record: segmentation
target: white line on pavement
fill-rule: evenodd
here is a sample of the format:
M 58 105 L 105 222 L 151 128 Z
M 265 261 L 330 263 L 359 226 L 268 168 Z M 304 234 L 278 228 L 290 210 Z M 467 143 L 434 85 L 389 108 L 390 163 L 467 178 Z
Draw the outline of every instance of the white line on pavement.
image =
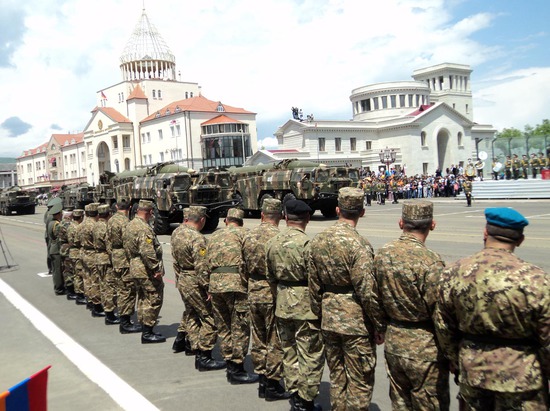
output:
M 0 291 L 33 325 L 37 329 L 47 338 L 74 364 L 92 381 L 98 385 L 118 404 L 125 410 L 158 411 L 160 410 L 118 376 L 98 359 L 80 345 L 26 300 L 4 281 L 0 279 Z

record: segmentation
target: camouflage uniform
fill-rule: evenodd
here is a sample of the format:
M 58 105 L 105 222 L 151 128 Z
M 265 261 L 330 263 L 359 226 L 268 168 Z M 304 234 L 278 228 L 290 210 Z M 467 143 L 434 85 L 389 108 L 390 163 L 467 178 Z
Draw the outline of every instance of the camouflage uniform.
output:
M 107 313 L 114 311 L 116 307 L 117 285 L 114 275 L 110 257 L 108 251 L 107 228 L 107 224 L 109 209 L 109 205 L 102 205 L 97 208 L 100 216 L 93 229 L 93 236 L 94 246 L 96 253 L 96 265 L 98 274 L 99 286 L 102 304 L 104 309 Z
M 320 329 L 320 320 L 311 310 L 307 276 L 307 267 L 305 257 L 305 250 L 310 240 L 304 231 L 296 227 L 289 227 L 268 241 L 266 247 L 267 281 L 277 287 L 275 307 L 276 324 L 283 351 L 283 370 L 285 385 L 287 391 L 307 401 L 313 401 L 319 391 L 319 387 L 324 367 L 324 349 Z M 286 213 L 290 212 L 287 203 L 285 203 Z
M 314 237 L 309 244 L 307 258 L 312 312 L 320 317 L 326 357 L 330 372 L 332 410 L 352 410 L 367 409 L 372 399 L 376 361 L 376 349 L 374 341 L 374 329 L 383 334 L 385 328 L 382 310 L 378 300 L 373 268 L 374 252 L 369 242 L 357 232 L 355 228 L 347 222 L 341 220 Z M 339 208 L 359 211 L 363 210 L 363 194 L 361 190 L 350 188 L 341 188 L 339 195 Z
M 471 206 L 472 194 L 472 182 L 469 180 L 465 180 L 463 184 L 463 187 L 465 195 L 467 202 L 467 206 L 469 207 Z
M 54 292 L 59 295 L 64 293 L 64 283 L 62 273 L 62 262 L 60 252 L 60 246 L 58 238 L 58 234 L 60 222 L 54 218 L 54 215 L 62 211 L 62 207 L 60 203 L 55 205 L 50 209 L 51 219 L 48 224 L 47 228 L 48 240 L 48 253 L 50 256 L 52 271 L 52 276 L 54 287 Z
M 67 229 L 67 237 L 69 245 L 69 258 L 73 266 L 73 284 L 74 290 L 78 297 L 82 298 L 84 294 L 84 286 L 82 276 L 82 264 L 80 258 L 80 242 L 78 230 L 81 224 L 73 220 Z M 84 210 L 76 209 L 78 210 L 73 210 L 73 216 L 81 216 Z
M 436 300 L 437 286 L 444 263 L 439 255 L 429 249 L 414 235 L 405 231 L 398 239 L 383 246 L 377 253 L 374 261 L 379 290 L 384 310 L 390 322 L 385 337 L 385 347 L 386 367 L 390 383 L 390 394 L 393 410 L 449 410 L 449 390 L 448 363 L 437 345 L 433 323 L 431 318 Z M 432 218 L 431 203 L 423 201 L 405 202 L 403 209 L 403 218 L 415 219 L 414 212 L 419 216 L 423 209 L 429 209 L 426 215 Z
M 57 235 L 59 243 L 59 249 L 61 258 L 62 270 L 65 286 L 69 290 L 74 290 L 73 282 L 74 272 L 74 263 L 69 255 L 70 249 L 70 245 L 68 237 L 68 229 L 71 225 L 75 225 L 72 219 L 72 214 L 66 213 L 57 228 Z
M 97 203 L 87 204 L 85 208 L 87 216 L 80 226 L 78 231 L 80 236 L 81 252 L 81 259 L 83 268 L 84 276 L 83 275 L 85 292 L 89 302 L 97 306 L 101 304 L 101 295 L 99 285 L 99 276 L 96 261 L 96 253 L 93 238 L 93 230 L 96 224 L 95 216 L 97 215 Z
M 460 395 L 466 404 L 466 409 L 481 410 L 493 409 L 504 410 L 548 410 L 548 380 L 550 372 L 550 277 L 543 270 L 518 258 L 513 251 L 498 247 L 492 237 L 486 240 L 487 247 L 472 256 L 461 259 L 443 272 L 434 316 L 438 340 L 446 356 L 459 371 Z M 487 233 L 496 226 L 507 228 L 507 223 L 518 227 L 513 212 L 527 222 L 520 214 L 510 209 L 486 209 Z M 501 236 L 509 236 L 509 232 L 502 231 Z
M 243 241 L 243 255 L 246 267 L 245 272 L 248 282 L 248 299 L 250 307 L 250 316 L 252 333 L 252 340 L 251 355 L 255 372 L 269 379 L 278 380 L 282 379 L 282 362 L 283 354 L 278 336 L 276 332 L 274 309 L 274 298 L 266 278 L 265 243 L 279 233 L 279 229 L 274 225 L 268 222 L 262 222 L 260 225 L 248 231 Z M 267 212 L 270 203 L 281 214 L 280 200 L 270 199 L 265 201 L 262 211 Z
M 176 286 L 185 305 L 185 310 L 178 328 L 178 333 L 187 331 L 187 337 L 191 345 L 192 350 L 210 351 L 214 348 L 217 338 L 217 334 L 210 302 L 208 301 L 208 274 L 207 243 L 206 239 L 200 232 L 185 224 L 181 224 L 172 234 L 171 241 L 172 254 L 174 262 L 174 268 L 176 279 Z
M 248 348 L 250 339 L 249 310 L 247 296 L 247 286 L 244 274 L 244 264 L 242 256 L 242 244 L 246 230 L 242 227 L 229 226 L 213 233 L 208 243 L 207 253 L 209 261 L 209 293 L 211 294 L 213 315 L 220 339 L 220 350 L 224 360 L 237 364 L 243 364 Z
M 154 327 L 158 318 L 163 302 L 163 294 L 164 284 L 162 278 L 155 278 L 155 273 L 160 272 L 164 273 L 164 269 L 162 259 L 162 248 L 157 238 L 149 224 L 142 218 L 137 215 L 129 222 L 123 235 L 123 244 L 126 255 L 129 261 L 129 276 L 134 280 L 137 289 L 138 303 L 138 318 L 139 322 L 148 327 Z

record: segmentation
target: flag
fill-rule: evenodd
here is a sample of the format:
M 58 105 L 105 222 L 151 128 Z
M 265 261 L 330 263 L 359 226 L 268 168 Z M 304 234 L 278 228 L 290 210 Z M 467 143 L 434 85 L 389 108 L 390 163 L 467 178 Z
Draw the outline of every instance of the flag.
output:
M 47 411 L 47 387 L 48 371 L 52 366 L 48 366 L 11 388 L 5 392 L 0 394 L 0 411 Z
M 103 91 L 101 91 L 101 98 L 105 100 L 107 100 L 107 98 Z

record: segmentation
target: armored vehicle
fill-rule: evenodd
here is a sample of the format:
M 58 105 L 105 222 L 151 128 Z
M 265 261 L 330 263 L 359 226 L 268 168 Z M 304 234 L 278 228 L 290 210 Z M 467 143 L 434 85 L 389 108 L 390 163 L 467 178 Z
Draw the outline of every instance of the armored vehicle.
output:
M 83 209 L 88 204 L 94 202 L 93 195 L 93 187 L 91 187 L 86 183 L 82 183 L 80 184 L 76 184 L 64 186 L 60 195 L 63 201 L 63 208 L 67 210 L 79 209 Z
M 336 217 L 336 207 L 339 188 L 355 185 L 359 177 L 357 170 L 349 167 L 336 167 L 317 164 L 313 162 L 294 159 L 288 159 L 272 164 L 229 169 L 233 179 L 236 194 L 241 201 L 243 209 L 255 213 L 260 211 L 264 199 L 268 197 L 278 198 L 282 201 L 290 197 L 304 201 L 314 210 L 320 210 L 324 217 L 331 218 Z
M 18 214 L 35 214 L 36 199 L 34 194 L 28 191 L 22 189 L 18 186 L 11 186 L 4 190 L 0 194 L 0 214 L 5 215 L 11 215 L 14 211 Z

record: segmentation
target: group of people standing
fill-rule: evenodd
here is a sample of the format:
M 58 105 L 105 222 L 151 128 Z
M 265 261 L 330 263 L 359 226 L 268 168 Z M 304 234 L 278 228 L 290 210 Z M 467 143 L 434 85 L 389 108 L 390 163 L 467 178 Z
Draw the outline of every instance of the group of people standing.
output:
M 365 213 L 364 190 L 348 187 L 339 190 L 337 213 L 338 221 L 311 239 L 306 233 L 312 209 L 301 200 L 291 199 L 285 202 L 270 198 L 263 200 L 260 224 L 252 229 L 245 228 L 243 210 L 229 209 L 224 228 L 216 230 L 208 240 L 199 232 L 205 225 L 207 209 L 193 206 L 184 211 L 184 222 L 172 233 L 171 244 L 176 284 L 185 306 L 172 351 L 195 355 L 195 368 L 202 371 L 226 369 L 227 380 L 232 384 L 258 383 L 258 396 L 268 401 L 288 399 L 292 411 L 321 409 L 315 402 L 326 361 L 330 374 L 330 394 L 332 410 L 367 410 L 372 398 L 377 357 L 376 345 L 384 344 L 386 367 L 390 382 L 390 396 L 393 410 L 449 410 L 449 372 L 454 373 L 460 389 L 461 410 L 547 410 L 550 369 L 550 279 L 544 271 L 519 259 L 512 251 L 524 241 L 523 229 L 529 222 L 513 209 L 487 208 L 483 250 L 446 268 L 441 256 L 425 247 L 426 238 L 436 226 L 433 216 L 433 203 L 421 200 L 404 202 L 400 220 L 401 236 L 375 252 L 369 241 L 356 230 Z M 162 305 L 162 250 L 148 222 L 152 214 L 152 203 L 140 200 L 137 216 L 123 227 L 116 246 L 109 234 L 109 225 L 114 216 L 107 220 L 106 250 L 121 250 L 128 261 L 128 270 L 113 269 L 119 287 L 133 287 L 133 305 L 137 300 L 139 324 L 124 323 L 134 332 L 142 332 L 142 343 L 166 341 L 164 337 L 152 331 Z M 54 221 L 48 224 L 50 244 L 59 230 L 60 206 L 49 209 Z M 84 287 L 84 300 L 93 300 L 92 315 L 103 310 L 95 305 L 93 286 Z M 66 279 L 62 285 L 54 272 L 55 293 L 74 292 Z M 245 371 L 244 364 L 250 340 L 254 372 Z M 110 295 L 100 283 L 99 292 L 105 314 Z M 212 358 L 212 350 L 219 341 L 221 360 Z M 83 291 L 72 280 L 77 302 Z M 105 270 L 97 269 L 99 282 L 108 277 Z M 85 222 L 96 218 L 90 205 Z M 120 319 L 130 312 L 119 305 Z M 69 236 L 69 249 L 79 243 Z M 96 275 L 83 269 L 83 277 Z M 124 205 L 119 204 L 117 213 L 123 214 Z M 282 220 L 287 228 L 278 229 Z M 82 233 L 79 242 L 85 244 Z
M 529 174 L 531 174 L 531 178 L 535 179 L 542 170 L 546 170 L 550 168 L 550 158 L 539 151 L 538 156 L 532 152 L 529 158 L 527 154 L 523 154 L 521 160 L 517 154 L 507 155 L 504 165 L 504 175 L 506 180 L 510 180 L 512 179 L 516 180 L 520 178 L 527 179 Z M 494 158 L 492 163 L 493 169 L 493 179 L 498 180 L 500 170 L 497 169 L 498 158 Z

